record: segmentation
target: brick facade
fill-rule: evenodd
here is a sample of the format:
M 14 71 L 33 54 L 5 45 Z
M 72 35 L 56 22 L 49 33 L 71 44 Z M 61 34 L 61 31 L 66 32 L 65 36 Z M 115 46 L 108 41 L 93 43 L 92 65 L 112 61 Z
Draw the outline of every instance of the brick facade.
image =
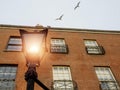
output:
M 79 29 L 59 28 L 49 28 L 48 30 L 48 34 L 46 43 L 47 49 L 42 59 L 43 59 L 40 65 L 40 67 L 37 67 L 38 77 L 38 79 L 42 82 L 49 88 L 51 88 L 52 82 L 53 81 L 52 68 L 53 65 L 69 65 L 71 70 L 72 79 L 77 83 L 77 86 L 78 90 L 100 90 L 99 86 L 99 82 L 95 72 L 94 66 L 109 66 L 115 78 L 118 83 L 120 82 L 120 56 L 120 32 L 118 31 L 107 31 L 91 30 Z M 19 29 L 22 29 L 30 31 L 35 30 L 42 30 L 41 27 L 35 27 L 15 26 L 10 26 L 2 25 L 4 26 L 0 26 L 0 64 L 14 64 L 18 65 L 17 73 L 15 83 L 16 81 L 16 90 L 25 90 L 26 88 L 26 82 L 24 79 L 24 74 L 27 70 L 25 59 L 23 52 L 13 52 L 7 51 L 5 50 L 10 36 L 20 36 Z M 50 52 L 50 42 L 51 38 L 64 38 L 67 45 L 68 45 L 68 49 L 69 51 L 67 54 L 53 53 Z M 104 55 L 91 55 L 87 54 L 86 49 L 85 51 L 84 39 L 92 39 L 96 40 L 99 45 L 103 46 L 105 53 Z M 35 89 L 33 90 L 43 90 L 36 84 L 35 85 Z

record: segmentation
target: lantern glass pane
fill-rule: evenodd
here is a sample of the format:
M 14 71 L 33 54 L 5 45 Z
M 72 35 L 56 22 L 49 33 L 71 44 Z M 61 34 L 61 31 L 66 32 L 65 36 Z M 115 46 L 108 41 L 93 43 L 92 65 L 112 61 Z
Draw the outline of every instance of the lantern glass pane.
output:
M 24 48 L 27 53 L 36 53 L 40 52 L 41 46 L 42 48 L 42 43 L 44 38 L 44 34 L 25 34 L 23 35 L 24 43 Z

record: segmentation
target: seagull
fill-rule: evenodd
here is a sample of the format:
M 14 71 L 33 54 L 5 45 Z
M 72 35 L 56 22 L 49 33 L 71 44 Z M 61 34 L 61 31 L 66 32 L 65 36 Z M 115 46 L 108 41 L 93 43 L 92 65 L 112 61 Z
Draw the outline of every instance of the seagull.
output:
M 80 2 L 80 0 L 74 8 L 75 11 L 79 6 Z
M 62 18 L 64 15 L 63 14 L 58 18 L 55 19 L 57 20 L 62 20 Z

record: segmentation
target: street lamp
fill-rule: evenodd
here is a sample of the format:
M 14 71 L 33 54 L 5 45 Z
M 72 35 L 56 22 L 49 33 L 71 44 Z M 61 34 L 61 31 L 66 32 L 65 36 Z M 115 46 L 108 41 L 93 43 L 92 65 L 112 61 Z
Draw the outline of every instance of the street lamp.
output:
M 45 90 L 49 90 L 44 84 L 37 79 L 37 75 L 38 76 L 36 71 L 36 67 L 41 65 L 40 64 L 40 63 L 42 59 L 43 54 L 44 56 L 44 52 L 46 48 L 45 46 L 46 46 L 45 42 L 46 44 L 46 39 L 48 31 L 48 29 L 45 29 L 41 31 L 37 31 L 37 30 L 33 32 L 28 32 L 24 30 L 20 30 L 20 32 L 23 44 L 23 51 L 26 58 L 26 64 L 28 68 L 27 72 L 25 74 L 25 79 L 27 82 L 27 90 L 34 90 L 34 82 L 35 82 L 39 85 Z

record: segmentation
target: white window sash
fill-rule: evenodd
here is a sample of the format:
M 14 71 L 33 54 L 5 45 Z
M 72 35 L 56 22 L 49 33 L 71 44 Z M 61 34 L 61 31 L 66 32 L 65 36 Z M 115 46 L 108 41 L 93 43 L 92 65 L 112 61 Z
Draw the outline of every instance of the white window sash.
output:
M 66 66 L 54 66 L 53 69 L 53 74 L 54 86 L 53 86 L 55 90 L 57 90 L 61 89 L 59 90 L 63 89 L 68 90 L 66 89 L 70 90 L 68 89 L 73 90 L 75 90 L 73 88 L 73 84 L 71 76 L 70 68 Z
M 51 45 L 65 45 L 65 43 L 64 39 L 51 39 Z
M 9 44 L 22 44 L 22 42 L 21 38 L 10 38 L 8 45 Z
M 85 45 L 86 46 L 98 46 L 97 42 L 94 40 L 86 40 L 84 41 Z
M 95 67 L 95 71 L 100 82 L 100 83 L 102 90 L 108 90 L 108 88 L 111 88 L 109 90 L 119 90 L 120 88 L 113 75 L 110 69 L 111 68 L 105 67 Z

